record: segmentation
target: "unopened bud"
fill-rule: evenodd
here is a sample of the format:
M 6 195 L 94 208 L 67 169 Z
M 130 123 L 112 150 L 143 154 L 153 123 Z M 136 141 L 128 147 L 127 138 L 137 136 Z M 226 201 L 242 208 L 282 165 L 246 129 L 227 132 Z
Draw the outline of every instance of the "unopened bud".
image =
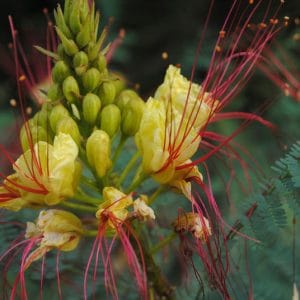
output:
M 43 127 L 46 131 L 48 128 L 48 116 L 49 112 L 48 112 L 47 108 L 42 107 L 42 109 L 38 112 L 35 114 L 33 118 L 37 125 Z
M 58 121 L 55 132 L 57 134 L 61 132 L 62 133 L 69 134 L 76 143 L 77 144 L 79 144 L 81 140 L 81 136 L 76 122 L 70 117 L 65 117 Z
M 79 76 L 85 73 L 88 67 L 89 60 L 87 55 L 85 52 L 81 51 L 77 53 L 76 53 L 73 59 L 73 66 L 77 75 L 79 75 Z
M 25 124 L 24 124 L 20 132 L 20 139 L 22 148 L 24 152 L 33 147 L 37 142 L 41 141 L 45 141 L 51 144 L 51 140 L 47 132 L 43 127 L 34 125 L 32 124 L 34 123 L 29 121 Z
M 97 69 L 98 67 L 98 69 L 101 73 L 105 71 L 107 63 L 106 60 L 105 56 L 103 54 L 99 54 L 97 59 L 95 63 L 94 64 Z
M 56 27 L 56 31 L 63 45 L 65 51 L 67 55 L 72 56 L 76 54 L 79 50 L 77 46 L 73 40 L 67 38 L 60 29 Z
M 94 168 L 97 174 L 100 178 L 106 175 L 107 172 L 110 168 L 112 164 L 110 157 L 111 151 L 111 143 L 110 139 L 108 135 L 105 131 L 101 130 L 95 130 L 87 140 L 86 148 L 87 158 L 89 163 L 92 168 Z
M 101 75 L 99 71 L 95 68 L 92 68 L 82 75 L 82 79 L 83 85 L 86 90 L 87 91 L 91 91 L 95 90 L 98 86 L 100 82 Z
M 81 48 L 85 47 L 89 42 L 91 38 L 90 29 L 90 18 L 87 18 L 84 24 L 79 32 L 76 37 L 76 41 L 78 46 Z
M 52 84 L 48 90 L 47 96 L 50 100 L 54 102 L 57 101 L 61 100 L 63 97 L 63 93 L 60 85 L 58 84 Z
M 122 112 L 122 118 L 121 127 L 122 133 L 128 136 L 134 136 L 137 132 L 139 129 L 145 106 L 145 104 L 142 100 L 136 99 L 131 99 L 125 106 Z
M 81 2 L 83 1 L 78 0 L 76 1 L 72 1 L 70 13 L 69 20 L 69 25 L 73 33 L 76 34 L 80 31 L 81 27 L 80 14 Z
M 56 24 L 59 29 L 64 33 L 67 38 L 71 38 L 72 36 L 70 31 L 68 27 L 64 18 L 64 16 L 61 8 L 60 5 L 58 5 L 57 10 L 54 11 L 54 15 Z
M 88 93 L 84 98 L 82 103 L 83 113 L 84 120 L 88 123 L 92 125 L 96 122 L 97 117 L 101 107 L 101 102 L 98 96 L 94 94 L 90 93 Z
M 58 83 L 58 84 L 63 82 L 65 78 L 69 76 L 70 74 L 70 70 L 68 66 L 65 62 L 61 60 L 62 61 L 58 61 L 54 66 L 52 70 L 52 78 L 54 82 Z
M 118 97 L 116 101 L 116 104 L 120 109 L 122 112 L 124 108 L 128 102 L 132 99 L 140 99 L 140 98 L 136 92 L 132 90 L 128 89 L 122 91 Z
M 68 111 L 63 105 L 59 104 L 60 105 L 56 105 L 52 110 L 49 116 L 49 120 L 51 129 L 55 132 L 56 132 L 57 123 L 62 119 L 66 117 L 69 117 L 69 113 Z
M 91 42 L 89 42 L 87 51 L 88 55 L 90 61 L 94 61 L 97 57 L 99 54 L 101 46 L 100 39 L 97 43 Z
M 103 83 L 99 88 L 98 93 L 103 105 L 104 106 L 113 103 L 115 99 L 116 94 L 116 90 L 114 84 L 110 82 L 103 82 Z
M 71 103 L 76 102 L 80 95 L 79 87 L 77 82 L 75 78 L 73 76 L 69 76 L 64 80 L 63 85 L 63 93 L 66 99 Z
M 111 138 L 115 135 L 119 128 L 121 120 L 121 113 L 119 109 L 116 105 L 112 104 L 108 105 L 102 109 L 101 114 L 101 129 L 105 131 Z

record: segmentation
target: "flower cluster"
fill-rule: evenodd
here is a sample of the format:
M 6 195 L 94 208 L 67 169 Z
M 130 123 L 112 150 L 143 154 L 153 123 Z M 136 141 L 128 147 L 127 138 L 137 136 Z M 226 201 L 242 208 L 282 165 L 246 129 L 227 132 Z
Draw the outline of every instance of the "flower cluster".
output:
M 127 88 L 122 80 L 110 70 L 107 63 L 112 51 L 110 44 L 105 44 L 107 33 L 106 27 L 98 36 L 100 15 L 95 9 L 95 4 L 87 0 L 65 0 L 64 10 L 59 5 L 54 13 L 56 25 L 55 29 L 60 42 L 55 52 L 36 47 L 53 60 L 52 81 L 47 93 L 47 98 L 38 112 L 30 119 L 25 119 L 20 132 L 20 140 L 23 152 L 16 161 L 3 151 L 11 161 L 14 172 L 3 177 L 0 189 L 0 208 L 12 211 L 30 209 L 39 213 L 36 221 L 28 220 L 24 240 L 20 271 L 12 287 L 11 300 L 19 295 L 26 300 L 27 293 L 24 281 L 24 273 L 36 261 L 45 257 L 47 252 L 55 250 L 66 252 L 75 251 L 83 239 L 95 238 L 87 263 L 84 278 L 84 298 L 88 299 L 88 280 L 93 259 L 97 268 L 99 257 L 103 261 L 105 287 L 114 298 L 118 297 L 111 256 L 115 244 L 122 245 L 129 268 L 135 277 L 141 295 L 146 299 L 150 298 L 149 285 L 158 297 L 170 297 L 172 291 L 155 264 L 143 232 L 155 224 L 159 212 L 154 204 L 160 200 L 166 192 L 181 195 L 181 201 L 190 206 L 190 211 L 179 214 L 170 227 L 171 235 L 165 239 L 169 242 L 178 235 L 183 243 L 192 243 L 203 262 L 216 287 L 224 297 L 229 299 L 224 268 L 220 254 L 214 246 L 222 233 L 224 222 L 212 193 L 205 161 L 215 153 L 222 150 L 237 133 L 225 137 L 207 130 L 210 123 L 230 117 L 235 117 L 267 123 L 259 117 L 243 113 L 222 114 L 221 110 L 233 97 L 249 75 L 265 46 L 272 38 L 277 30 L 274 24 L 270 24 L 256 35 L 249 50 L 239 52 L 238 45 L 250 19 L 243 24 L 237 37 L 233 37 L 232 47 L 222 53 L 219 48 L 223 45 L 226 27 L 231 28 L 227 18 L 218 41 L 206 78 L 201 85 L 194 83 L 183 76 L 179 67 L 169 65 L 163 82 L 146 102 L 134 90 Z M 117 162 L 131 154 L 128 149 L 133 147 L 134 151 L 126 166 L 121 168 Z M 147 183 L 155 181 L 155 192 L 151 195 L 145 187 Z M 208 201 L 193 191 L 193 185 L 200 187 Z M 202 157 L 197 150 L 202 147 L 210 150 Z M 20 95 L 25 86 L 18 80 Z M 234 152 L 227 155 L 238 159 Z M 17 67 L 17 78 L 21 77 L 20 71 Z M 2 258 L 15 248 L 14 245 Z M 179 207 L 172 207 L 176 213 Z M 160 249 L 159 244 L 152 249 Z

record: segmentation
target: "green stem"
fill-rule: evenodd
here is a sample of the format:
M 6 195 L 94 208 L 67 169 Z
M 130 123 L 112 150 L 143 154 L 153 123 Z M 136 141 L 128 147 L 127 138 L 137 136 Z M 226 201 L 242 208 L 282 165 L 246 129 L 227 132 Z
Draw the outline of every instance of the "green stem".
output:
M 177 235 L 175 232 L 173 232 L 170 234 L 165 238 L 158 243 L 150 249 L 150 253 L 153 255 L 155 254 L 167 245 L 178 236 Z
M 88 195 L 87 195 L 79 188 L 78 187 L 78 192 L 75 194 L 74 199 L 81 201 L 85 203 L 88 203 L 93 205 L 98 206 L 101 201 L 101 199 L 92 197 Z
M 81 178 L 81 182 L 85 185 L 97 192 L 99 192 L 100 191 L 97 185 L 97 182 L 96 181 L 86 177 L 82 175 Z
M 136 174 L 133 180 L 131 185 L 126 189 L 126 193 L 129 193 L 135 190 L 136 190 L 136 188 L 140 186 L 140 184 L 148 178 L 148 176 L 147 175 L 143 173 L 142 168 L 139 168 L 139 169 Z
M 111 168 L 112 170 L 121 153 L 125 143 L 127 139 L 127 136 L 122 135 L 120 139 L 119 143 L 115 151 L 112 161 L 112 166 Z
M 130 160 L 121 174 L 121 175 L 117 183 L 118 186 L 122 186 L 121 185 L 126 178 L 126 177 L 134 166 L 136 162 L 139 157 L 139 153 L 138 152 L 134 154 Z
M 97 236 L 98 232 L 98 230 L 87 230 L 84 232 L 84 236 L 90 237 L 94 237 Z
M 77 210 L 85 212 L 91 212 L 95 213 L 97 209 L 95 207 L 91 207 L 79 204 L 74 203 L 72 202 L 67 201 L 60 203 L 61 206 L 74 209 Z
M 153 203 L 161 193 L 163 193 L 165 189 L 165 186 L 161 185 L 150 197 L 147 204 L 149 205 L 153 204 Z
M 158 299 L 175 300 L 174 292 L 173 294 L 174 289 L 167 280 L 163 274 L 160 268 L 156 263 L 152 254 L 146 246 L 146 243 L 143 236 L 141 235 L 139 236 L 142 253 L 145 263 L 146 267 L 146 271 L 149 289 L 149 299 Z M 133 244 L 136 248 L 138 246 Z M 138 249 L 135 250 L 138 251 Z

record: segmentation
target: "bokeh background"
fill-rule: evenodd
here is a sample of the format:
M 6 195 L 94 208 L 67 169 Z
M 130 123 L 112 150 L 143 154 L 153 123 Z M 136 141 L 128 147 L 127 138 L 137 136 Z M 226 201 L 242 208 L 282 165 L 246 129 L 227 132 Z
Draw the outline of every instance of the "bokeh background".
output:
M 207 13 L 210 1 L 154 0 L 150 1 L 130 0 L 104 0 L 96 2 L 102 17 L 102 26 L 110 22 L 110 41 L 117 37 L 120 29 L 125 29 L 126 35 L 116 52 L 110 66 L 125 77 L 130 87 L 138 87 L 144 99 L 150 96 L 163 79 L 164 73 L 168 64 L 180 64 L 185 75 L 189 77 L 196 48 Z M 254 156 L 265 174 L 253 175 L 254 190 L 258 192 L 261 179 L 275 176 L 270 167 L 294 143 L 300 139 L 300 100 L 288 96 L 261 72 L 257 70 L 251 80 L 227 110 L 254 112 L 267 103 L 271 103 L 262 116 L 277 126 L 278 130 L 273 132 L 258 124 L 252 123 L 236 140 Z M 0 2 L 0 124 L 1 128 L 0 141 L 9 145 L 18 139 L 9 133 L 14 133 L 15 113 L 8 103 L 10 99 L 17 98 L 13 62 L 8 44 L 12 41 L 7 16 L 12 15 L 22 43 L 34 71 L 39 64 L 38 55 L 32 48 L 32 44 L 45 45 L 45 36 L 47 19 L 43 12 L 44 7 L 48 9 L 50 18 L 57 1 L 49 0 L 33 0 L 27 1 L 12 0 Z M 254 246 L 249 250 L 250 262 L 257 264 L 264 262 L 261 268 L 253 269 L 254 291 L 259 299 L 292 299 L 292 225 L 281 231 L 272 232 L 278 237 L 268 247 L 258 250 Z M 290 25 L 282 30 L 273 46 L 273 52 L 299 82 L 300 64 L 300 27 L 299 23 L 300 5 L 298 0 L 288 0 L 279 13 L 281 17 L 290 16 Z M 215 195 L 228 222 L 233 222 L 244 210 L 243 202 L 248 196 L 240 189 L 238 184 L 233 184 L 229 197 L 225 194 L 223 180 L 226 176 L 227 170 L 223 170 L 221 166 L 213 163 L 212 177 Z M 208 67 L 212 47 L 232 1 L 216 1 L 208 27 L 202 53 L 197 65 L 196 78 L 200 83 Z M 229 134 L 241 123 L 236 121 L 229 121 L 215 127 L 220 133 Z M 42 80 L 46 70 L 35 74 L 37 82 Z M 214 293 L 206 292 L 206 299 L 219 299 Z M 196 299 L 197 295 L 183 293 L 185 297 Z M 241 171 L 237 165 L 237 177 L 243 178 Z M 168 52 L 168 59 L 162 59 L 162 52 Z M 252 261 L 252 257 L 261 257 L 260 262 Z M 228 203 L 232 201 L 235 205 L 234 211 Z M 290 211 L 288 218 L 289 222 L 294 212 Z M 175 276 L 170 266 L 169 276 Z M 241 0 L 242 5 L 247 5 L 247 0 Z M 279 1 L 273 1 L 272 5 L 277 6 Z M 264 14 L 264 6 L 259 13 Z M 299 284 L 299 274 L 295 277 Z

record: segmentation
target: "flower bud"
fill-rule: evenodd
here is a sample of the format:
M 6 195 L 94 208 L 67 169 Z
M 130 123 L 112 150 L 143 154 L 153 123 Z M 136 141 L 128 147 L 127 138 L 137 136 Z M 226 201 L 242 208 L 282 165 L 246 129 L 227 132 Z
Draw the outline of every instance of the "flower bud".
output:
M 104 55 L 100 53 L 98 56 L 98 57 L 95 63 L 94 64 L 94 65 L 100 72 L 101 73 L 105 71 L 106 67 L 107 64 L 106 59 Z
M 77 33 L 76 39 L 77 45 L 81 48 L 85 47 L 89 42 L 91 38 L 90 29 L 90 17 L 86 18 L 85 22 L 82 27 L 78 34 Z
M 64 33 L 67 38 L 71 38 L 72 36 L 70 31 L 68 27 L 64 18 L 64 16 L 61 8 L 59 4 L 56 11 L 55 9 L 54 12 L 55 22 L 58 28 Z
M 88 91 L 92 91 L 97 88 L 100 82 L 101 76 L 100 72 L 95 68 L 92 68 L 90 69 L 82 75 L 82 81 L 83 85 L 87 92 Z
M 20 140 L 23 151 L 25 152 L 29 149 L 35 144 L 40 141 L 45 141 L 50 143 L 51 139 L 44 128 L 40 126 L 34 125 L 33 126 L 34 122 L 30 122 L 31 120 L 24 124 L 20 132 Z
M 57 101 L 61 100 L 63 97 L 63 93 L 60 85 L 55 83 L 53 84 L 52 84 L 48 90 L 47 96 L 50 100 L 54 102 Z
M 76 34 L 80 31 L 81 27 L 80 12 L 82 1 L 78 0 L 76 1 L 72 1 L 70 13 L 69 20 L 69 25 L 73 33 Z
M 98 91 L 98 94 L 100 98 L 103 105 L 104 106 L 105 106 L 114 102 L 116 94 L 116 90 L 114 84 L 110 82 L 103 82 Z
M 101 114 L 100 123 L 101 121 L 101 129 L 105 131 L 111 138 L 115 135 L 119 128 L 121 120 L 121 113 L 119 109 L 116 105 L 112 104 L 108 105 L 102 109 Z
M 80 95 L 79 87 L 77 82 L 75 78 L 73 76 L 69 76 L 64 80 L 63 85 L 63 93 L 66 99 L 71 103 L 76 102 Z
M 82 51 L 76 53 L 73 59 L 73 66 L 77 75 L 79 75 L 79 76 L 85 73 L 88 67 L 88 63 L 89 63 L 88 57 L 86 53 Z
M 56 134 L 61 133 L 69 134 L 76 143 L 77 145 L 79 144 L 81 140 L 81 136 L 76 122 L 70 117 L 64 117 L 58 121 L 55 132 Z
M 84 120 L 88 123 L 92 125 L 95 123 L 99 112 L 101 108 L 101 102 L 98 96 L 94 94 L 90 93 L 88 93 L 84 98 L 82 103 L 83 113 Z
M 56 132 L 57 123 L 62 119 L 65 117 L 69 117 L 69 113 L 68 111 L 63 105 L 59 104 L 54 107 L 53 108 L 50 114 L 49 118 L 50 126 L 54 133 L 55 132 Z
M 65 62 L 61 60 L 62 61 L 58 61 L 54 66 L 52 70 L 52 78 L 55 83 L 59 83 L 58 84 L 63 82 L 65 78 L 69 76 L 71 72 L 68 66 Z
M 76 54 L 79 50 L 77 46 L 73 40 L 67 38 L 60 29 L 56 27 L 56 31 L 63 45 L 65 51 L 67 55 L 72 56 Z
M 120 109 L 122 111 L 127 103 L 132 99 L 140 99 L 140 98 L 136 92 L 132 90 L 128 89 L 122 91 L 118 97 L 116 101 L 116 104 Z
M 111 153 L 111 143 L 110 138 L 106 132 L 102 130 L 95 130 L 87 140 L 86 149 L 87 158 L 89 163 L 92 168 L 94 168 L 97 174 L 100 178 L 106 175 L 107 172 L 110 168 L 112 164 L 110 157 Z
M 43 127 L 46 131 L 48 128 L 48 115 L 49 113 L 47 109 L 46 108 L 42 108 L 41 110 L 34 115 L 33 119 L 37 125 Z
M 88 55 L 90 61 L 93 61 L 98 57 L 100 50 L 102 44 L 100 38 L 97 43 L 91 42 L 89 42 L 87 51 Z
M 125 106 L 122 112 L 122 118 L 121 127 L 122 133 L 128 136 L 134 136 L 137 132 L 139 130 L 140 124 L 143 114 L 145 107 L 145 103 L 137 98 L 138 99 L 131 99 Z

